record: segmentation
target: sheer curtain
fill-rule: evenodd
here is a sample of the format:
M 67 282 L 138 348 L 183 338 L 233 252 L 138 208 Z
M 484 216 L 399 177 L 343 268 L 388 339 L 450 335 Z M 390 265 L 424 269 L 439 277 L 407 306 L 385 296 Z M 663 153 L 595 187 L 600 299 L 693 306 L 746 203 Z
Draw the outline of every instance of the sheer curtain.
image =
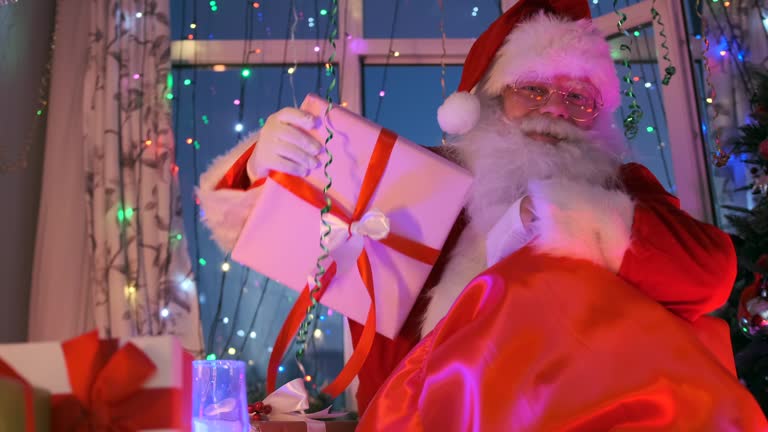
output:
M 53 55 L 44 165 L 30 297 L 29 339 L 33 341 L 66 339 L 95 327 L 89 293 L 86 224 L 86 209 L 84 197 L 85 181 L 82 148 L 83 137 L 82 120 L 83 79 L 86 71 L 88 14 L 90 2 L 74 0 L 60 0 L 57 4 L 55 36 L 56 45 Z
M 198 353 L 202 351 L 197 294 L 183 234 L 169 99 L 173 90 L 168 75 L 170 71 L 169 2 L 161 1 L 93 0 L 89 1 L 61 0 L 57 47 L 54 60 L 51 106 L 52 117 L 49 125 L 32 299 L 30 339 L 60 339 L 96 326 L 104 337 L 168 334 L 178 335 L 186 349 Z

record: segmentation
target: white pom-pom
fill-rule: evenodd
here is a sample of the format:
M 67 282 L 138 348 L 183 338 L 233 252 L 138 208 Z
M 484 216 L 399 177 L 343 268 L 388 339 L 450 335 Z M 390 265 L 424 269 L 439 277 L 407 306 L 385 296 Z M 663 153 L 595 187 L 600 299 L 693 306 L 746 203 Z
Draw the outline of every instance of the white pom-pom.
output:
M 456 134 L 461 135 L 471 130 L 477 123 L 479 119 L 481 110 L 480 102 L 477 97 L 467 92 L 457 92 L 450 95 L 438 109 L 437 115 L 439 124 L 442 130 L 449 134 Z

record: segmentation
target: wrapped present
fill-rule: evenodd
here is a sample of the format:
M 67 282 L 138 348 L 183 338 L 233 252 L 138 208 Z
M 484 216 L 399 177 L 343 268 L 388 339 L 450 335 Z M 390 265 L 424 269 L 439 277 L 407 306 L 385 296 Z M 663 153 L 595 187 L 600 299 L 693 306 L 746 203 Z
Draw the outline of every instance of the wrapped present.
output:
M 191 431 L 191 356 L 184 351 L 178 341 L 171 336 L 139 337 L 126 340 L 100 340 L 95 331 L 62 343 L 50 342 L 0 345 L 0 375 L 21 377 L 27 386 L 43 389 L 51 393 L 50 427 L 55 431 L 138 431 L 142 430 Z M 30 413 L 30 404 L 26 403 L 26 411 Z
M 44 390 L 30 387 L 32 399 L 33 409 L 31 413 L 33 417 L 33 425 L 28 425 L 27 416 L 19 414 L 26 411 L 27 388 L 23 381 L 17 378 L 0 377 L 0 432 L 23 432 L 31 429 L 40 432 L 46 432 L 50 430 L 50 393 Z
M 252 432 L 339 432 L 354 431 L 358 422 L 337 420 L 329 421 L 324 420 L 339 419 L 346 416 L 347 412 L 330 413 L 330 407 L 315 413 L 304 413 L 309 407 L 308 396 L 303 379 L 299 378 L 287 383 L 270 394 L 264 400 L 249 406 L 249 412 L 252 417 Z
M 327 147 L 334 159 L 327 170 L 334 182 L 328 193 L 332 201 L 331 211 L 324 221 L 333 228 L 323 242 L 331 250 L 329 259 L 322 264 L 327 270 L 316 296 L 321 303 L 365 326 L 356 350 L 348 362 L 351 368 L 341 371 L 345 383 L 351 380 L 349 370 L 360 369 L 376 332 L 393 339 L 398 334 L 425 282 L 456 219 L 464 205 L 472 179 L 469 173 L 455 164 L 347 110 L 335 106 L 326 114 L 328 103 L 314 95 L 308 95 L 300 108 L 323 119 L 323 124 L 308 132 L 323 143 L 331 130 L 333 135 Z M 322 191 L 328 181 L 321 167 L 304 178 L 273 172 L 269 175 L 232 251 L 233 259 L 301 293 L 274 346 L 267 378 L 267 389 L 274 389 L 274 369 L 296 331 L 311 300 L 309 288 L 316 269 L 316 260 L 322 252 L 318 243 L 323 229 L 319 214 L 325 203 Z M 323 391 L 332 395 L 339 394 L 344 386 L 335 381 Z
M 252 424 L 252 432 L 314 432 L 311 426 L 306 423 L 300 422 L 272 421 L 259 421 Z M 326 422 L 322 422 L 322 432 L 354 432 L 358 423 L 354 421 L 330 421 Z
M 365 323 L 369 301 L 363 279 L 355 266 L 362 243 L 371 262 L 374 284 L 383 294 L 376 297 L 376 332 L 393 339 L 405 320 L 432 267 L 431 262 L 442 247 L 465 201 L 472 177 L 464 169 L 424 148 L 390 132 L 370 121 L 342 108 L 333 107 L 324 125 L 310 131 L 322 143 L 327 135 L 325 125 L 335 133 L 328 146 L 334 157 L 328 171 L 334 182 L 329 192 L 340 215 L 335 210 L 329 220 L 334 225 L 329 244 L 337 266 L 335 277 L 320 299 L 321 303 L 360 323 Z M 315 269 L 316 260 L 321 252 L 318 244 L 321 228 L 317 203 L 311 202 L 328 182 L 321 169 L 316 169 L 305 179 L 273 175 L 267 180 L 232 252 L 234 259 L 297 291 L 302 291 Z M 310 94 L 302 104 L 301 109 L 322 117 L 327 106 L 325 101 Z M 376 168 L 382 171 L 379 181 L 364 183 Z M 380 157 L 385 151 L 373 154 L 377 147 L 390 147 L 388 157 Z M 406 245 L 392 245 L 395 236 L 411 243 Z M 353 217 L 362 199 L 368 198 L 367 205 Z M 372 196 L 364 198 L 363 188 Z M 350 227 L 356 235 L 349 236 Z M 309 198 L 301 193 L 313 194 Z

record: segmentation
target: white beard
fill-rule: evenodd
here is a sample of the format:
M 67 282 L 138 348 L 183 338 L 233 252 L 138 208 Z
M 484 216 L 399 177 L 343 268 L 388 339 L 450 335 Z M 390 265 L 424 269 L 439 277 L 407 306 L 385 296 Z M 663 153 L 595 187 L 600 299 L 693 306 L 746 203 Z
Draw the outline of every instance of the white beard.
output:
M 434 287 L 422 327 L 422 335 L 427 334 L 445 316 L 455 300 L 470 281 L 487 268 L 485 240 L 487 233 L 514 202 L 526 195 L 529 181 L 534 180 L 560 179 L 597 185 L 605 185 L 616 181 L 620 160 L 623 140 L 607 119 L 598 118 L 590 131 L 582 130 L 565 121 L 538 116 L 513 121 L 505 118 L 496 104 L 486 101 L 480 123 L 474 129 L 450 142 L 445 150 L 474 174 L 474 180 L 466 207 L 469 224 L 460 237 L 451 255 L 438 285 Z M 565 138 L 556 144 L 549 144 L 529 138 L 524 132 L 545 133 Z
M 582 130 L 565 121 L 541 116 L 524 118 L 520 120 L 507 120 L 496 106 L 486 106 L 481 122 L 471 131 L 448 144 L 449 149 L 474 174 L 474 182 L 470 192 L 467 207 L 469 219 L 480 232 L 487 233 L 511 204 L 526 194 L 529 180 L 563 179 L 599 185 L 607 183 L 615 179 L 620 162 L 620 153 L 608 146 L 610 142 L 624 142 L 609 124 L 599 120 L 591 131 Z M 548 133 L 565 139 L 556 144 L 549 144 L 529 138 L 524 132 Z

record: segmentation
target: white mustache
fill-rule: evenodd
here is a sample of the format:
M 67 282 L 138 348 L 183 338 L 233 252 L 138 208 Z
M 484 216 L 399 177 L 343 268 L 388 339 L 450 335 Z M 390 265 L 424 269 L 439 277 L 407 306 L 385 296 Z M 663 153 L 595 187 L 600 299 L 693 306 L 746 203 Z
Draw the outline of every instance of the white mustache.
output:
M 588 140 L 588 136 L 586 132 L 564 120 L 539 116 L 532 116 L 519 119 L 519 127 L 520 131 L 526 134 L 530 134 L 534 133 L 539 134 L 549 135 L 562 140 L 574 142 L 584 142 Z

